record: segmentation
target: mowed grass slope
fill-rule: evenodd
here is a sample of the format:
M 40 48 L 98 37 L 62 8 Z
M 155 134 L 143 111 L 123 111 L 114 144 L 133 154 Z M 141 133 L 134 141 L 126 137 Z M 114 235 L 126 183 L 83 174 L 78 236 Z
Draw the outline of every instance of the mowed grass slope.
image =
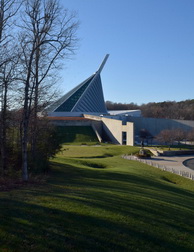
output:
M 133 147 L 106 145 L 108 146 L 64 146 L 63 151 L 58 154 L 56 158 L 52 160 L 52 167 L 50 175 L 46 183 L 42 185 L 30 185 L 17 190 L 0 193 L 0 251 L 51 251 L 146 251 L 186 251 L 190 252 L 194 250 L 194 182 L 176 175 L 171 174 L 138 162 L 121 159 L 122 154 L 137 151 Z
M 75 143 L 75 144 L 79 143 L 83 143 L 88 142 L 92 144 L 93 142 L 93 144 L 98 142 L 98 140 L 94 131 L 91 126 L 57 126 L 56 129 L 57 129 L 57 133 L 59 140 L 60 143 L 64 144 L 71 143 L 69 144 Z

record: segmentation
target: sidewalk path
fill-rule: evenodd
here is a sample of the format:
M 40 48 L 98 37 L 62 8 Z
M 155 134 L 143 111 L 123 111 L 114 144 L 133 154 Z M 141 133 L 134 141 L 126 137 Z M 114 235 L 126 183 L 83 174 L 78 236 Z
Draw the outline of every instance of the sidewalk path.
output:
M 140 159 L 135 156 L 128 156 L 126 155 L 122 157 L 129 160 L 134 160 L 145 163 L 154 167 L 155 167 L 183 176 L 191 179 L 194 180 L 194 170 L 191 169 L 183 165 L 183 162 L 188 159 L 194 159 L 194 155 L 175 156 L 161 156 L 153 157 L 149 159 Z
M 153 157 L 151 158 L 151 162 L 154 164 L 161 165 L 166 167 L 171 168 L 178 171 L 182 171 L 192 173 L 190 174 L 194 175 L 194 170 L 191 169 L 183 165 L 183 162 L 188 159 L 194 159 L 194 155 L 186 155 L 184 156 L 163 156 Z

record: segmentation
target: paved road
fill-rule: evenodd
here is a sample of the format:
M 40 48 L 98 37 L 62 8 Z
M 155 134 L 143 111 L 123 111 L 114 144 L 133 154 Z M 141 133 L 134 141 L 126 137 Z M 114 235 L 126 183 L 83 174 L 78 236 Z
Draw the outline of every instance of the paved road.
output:
M 173 156 L 167 157 L 169 156 L 164 156 L 152 157 L 151 159 L 153 163 L 153 164 L 157 164 L 168 167 L 168 168 L 172 168 L 176 170 L 180 170 L 183 171 L 188 172 L 194 175 L 194 170 L 191 169 L 183 165 L 183 161 L 193 158 L 194 160 L 194 155 L 186 155 L 184 156 Z
M 138 161 L 147 163 L 149 165 L 154 166 L 158 168 L 163 169 L 167 171 L 175 173 L 183 176 L 186 177 L 192 178 L 194 181 L 194 170 L 191 169 L 183 165 L 183 162 L 188 159 L 194 159 L 194 155 L 187 155 L 183 156 L 160 156 L 154 157 L 153 155 L 151 159 L 138 159 L 137 157 L 133 156 L 124 156 L 124 158 L 131 160 L 136 160 Z

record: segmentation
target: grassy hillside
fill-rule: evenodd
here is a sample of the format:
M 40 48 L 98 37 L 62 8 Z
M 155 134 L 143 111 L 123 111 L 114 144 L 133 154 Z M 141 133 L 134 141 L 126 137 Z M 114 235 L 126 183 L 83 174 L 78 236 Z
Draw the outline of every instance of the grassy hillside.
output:
M 0 193 L 0 251 L 12 252 L 27 251 L 45 252 L 64 251 L 74 252 L 81 251 L 123 251 L 148 251 L 173 252 L 194 251 L 194 182 L 176 175 L 159 170 L 138 162 L 125 160 L 120 157 L 123 153 L 135 152 L 136 148 L 132 147 L 107 145 L 108 146 L 66 146 L 52 161 L 52 170 L 46 183 L 42 185 L 29 185 L 20 189 Z
M 58 137 L 59 137 L 61 143 L 71 143 L 71 144 L 75 142 L 76 143 L 83 143 L 90 142 L 94 143 L 98 142 L 98 140 L 91 126 L 57 126 Z

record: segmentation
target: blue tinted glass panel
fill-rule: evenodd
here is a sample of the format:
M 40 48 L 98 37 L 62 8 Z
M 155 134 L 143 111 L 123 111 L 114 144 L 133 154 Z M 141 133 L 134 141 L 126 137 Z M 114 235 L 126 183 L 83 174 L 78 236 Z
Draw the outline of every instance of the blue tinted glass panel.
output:
M 90 84 L 91 80 L 92 79 L 90 79 L 70 97 L 54 111 L 59 112 L 70 112 L 73 108 L 77 102 L 88 86 Z

